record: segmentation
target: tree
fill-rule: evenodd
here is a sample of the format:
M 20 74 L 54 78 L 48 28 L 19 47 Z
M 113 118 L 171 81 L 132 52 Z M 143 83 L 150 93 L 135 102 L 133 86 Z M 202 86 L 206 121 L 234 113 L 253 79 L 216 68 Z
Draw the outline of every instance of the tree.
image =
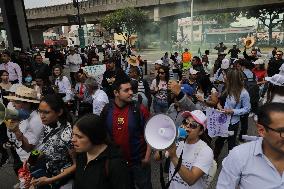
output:
M 272 36 L 273 28 L 275 28 L 279 24 L 283 23 L 283 19 L 279 19 L 279 15 L 284 13 L 284 8 L 280 6 L 281 7 L 275 8 L 276 7 L 271 7 L 260 9 L 251 9 L 244 12 L 244 15 L 248 18 L 258 18 L 262 25 L 263 25 L 268 28 L 269 36 L 269 45 L 271 44 L 272 40 Z
M 118 10 L 114 12 L 109 14 L 102 19 L 102 26 L 106 29 L 110 31 L 113 30 L 118 34 L 122 34 L 128 45 L 129 43 L 130 36 L 142 29 L 143 27 L 147 22 L 148 18 L 145 12 L 144 11 L 133 8 L 128 7 L 128 8 Z M 123 34 L 126 33 L 126 36 L 124 35 Z

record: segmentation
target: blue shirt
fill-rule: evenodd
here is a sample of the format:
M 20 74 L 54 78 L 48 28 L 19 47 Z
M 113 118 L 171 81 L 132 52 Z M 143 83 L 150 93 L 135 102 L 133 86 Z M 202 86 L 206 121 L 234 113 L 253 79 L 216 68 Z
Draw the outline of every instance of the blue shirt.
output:
M 227 109 L 231 109 L 233 110 L 233 114 L 231 120 L 231 124 L 235 124 L 239 122 L 240 120 L 240 116 L 245 114 L 249 113 L 251 108 L 249 92 L 248 94 L 247 90 L 243 89 L 240 95 L 240 99 L 238 103 L 236 101 L 234 97 L 235 96 L 230 96 L 228 95 L 226 99 L 224 108 Z
M 216 189 L 235 189 L 237 185 L 241 189 L 284 189 L 284 172 L 281 176 L 275 167 L 263 153 L 262 144 L 263 139 L 259 138 L 258 140 L 243 144 L 234 148 L 234 149 L 230 151 L 229 155 L 223 160 L 222 165 L 222 169 L 218 179 Z
M 248 80 L 251 81 L 253 81 L 254 75 L 252 71 L 248 69 L 244 69 L 243 72 Z M 256 79 L 256 78 L 255 77 L 255 79 Z

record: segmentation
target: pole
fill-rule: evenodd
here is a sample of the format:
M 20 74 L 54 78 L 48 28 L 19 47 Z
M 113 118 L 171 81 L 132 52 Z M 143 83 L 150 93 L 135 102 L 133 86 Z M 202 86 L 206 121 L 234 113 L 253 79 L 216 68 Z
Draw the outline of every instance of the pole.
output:
M 191 46 L 193 43 L 193 1 L 195 0 L 191 0 Z
M 78 23 L 80 29 L 81 27 L 81 18 L 79 6 L 79 0 L 76 0 L 77 5 L 77 9 Z
M 76 5 L 77 11 L 78 24 L 79 26 L 78 31 L 80 46 L 80 48 L 85 48 L 85 42 L 84 33 L 84 29 L 82 28 L 81 19 L 79 4 L 79 0 L 76 0 L 77 7 Z

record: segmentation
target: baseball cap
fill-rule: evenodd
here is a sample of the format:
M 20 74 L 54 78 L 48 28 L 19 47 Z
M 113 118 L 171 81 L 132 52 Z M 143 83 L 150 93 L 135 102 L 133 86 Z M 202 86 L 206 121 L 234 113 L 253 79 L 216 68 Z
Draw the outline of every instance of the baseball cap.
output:
M 189 71 L 190 73 L 190 74 L 194 75 L 198 73 L 198 71 L 192 68 L 191 67 Z
M 181 91 L 186 94 L 190 96 L 192 96 L 194 92 L 193 88 L 189 85 L 187 84 L 182 84 L 181 87 Z
M 228 69 L 230 65 L 230 61 L 227 59 L 223 59 L 221 65 L 221 69 Z
M 156 64 L 162 65 L 163 63 L 163 61 L 161 60 L 156 60 L 155 63 Z
M 260 59 L 255 60 L 253 63 L 256 64 L 264 64 L 264 60 Z
M 202 125 L 204 128 L 205 130 L 206 128 L 206 124 L 207 118 L 205 114 L 200 110 L 196 110 L 192 111 L 185 111 L 182 113 L 182 117 L 185 118 L 189 117 L 190 116 L 198 123 Z

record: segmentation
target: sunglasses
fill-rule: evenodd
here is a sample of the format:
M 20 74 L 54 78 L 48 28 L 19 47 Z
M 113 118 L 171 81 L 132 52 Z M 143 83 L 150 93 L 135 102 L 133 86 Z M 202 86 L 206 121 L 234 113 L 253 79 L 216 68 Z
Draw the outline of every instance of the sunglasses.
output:
M 199 124 L 196 122 L 190 122 L 185 119 L 182 121 L 182 124 L 185 126 L 189 126 L 189 128 L 194 129 L 195 129 L 201 124 Z

